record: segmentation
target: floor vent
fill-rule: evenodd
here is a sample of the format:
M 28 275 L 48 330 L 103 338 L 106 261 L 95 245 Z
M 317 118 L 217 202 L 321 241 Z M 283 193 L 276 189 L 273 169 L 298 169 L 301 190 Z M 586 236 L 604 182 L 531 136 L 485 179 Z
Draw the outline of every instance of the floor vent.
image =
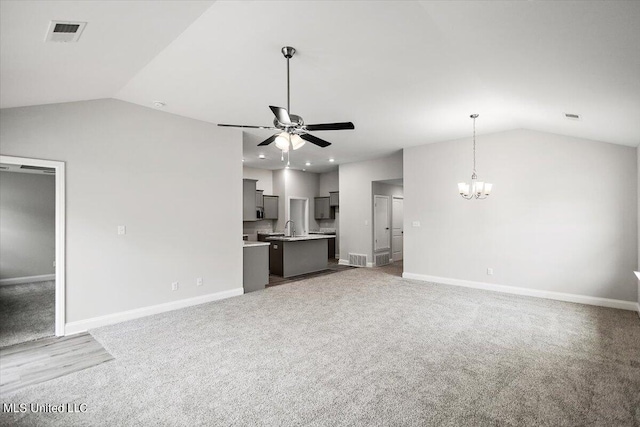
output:
M 350 253 L 349 256 L 349 264 L 352 266 L 362 267 L 366 267 L 367 263 L 367 256 L 362 254 L 354 254 Z
M 376 254 L 375 257 L 375 265 L 378 266 L 386 265 L 390 263 L 390 254 L 388 253 L 382 253 L 380 254 Z

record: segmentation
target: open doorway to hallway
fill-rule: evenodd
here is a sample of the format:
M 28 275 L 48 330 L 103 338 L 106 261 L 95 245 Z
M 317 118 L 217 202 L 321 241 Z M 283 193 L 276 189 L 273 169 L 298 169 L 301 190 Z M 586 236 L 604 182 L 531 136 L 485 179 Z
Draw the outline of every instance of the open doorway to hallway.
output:
M 399 270 L 401 276 L 404 243 L 403 238 L 404 233 L 403 228 L 403 179 L 372 181 L 373 221 L 373 246 L 374 266 L 380 266 L 392 264 L 395 268 Z
M 56 335 L 64 335 L 64 254 L 64 226 L 64 163 L 0 156 L 0 348 Z

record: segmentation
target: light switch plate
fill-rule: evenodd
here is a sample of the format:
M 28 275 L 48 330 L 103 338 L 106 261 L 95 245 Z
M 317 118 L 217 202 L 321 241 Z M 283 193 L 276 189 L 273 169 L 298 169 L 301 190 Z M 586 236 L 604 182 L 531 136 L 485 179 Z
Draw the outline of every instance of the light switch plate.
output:
M 421 226 L 420 221 L 413 221 L 412 224 L 413 227 L 419 227 Z

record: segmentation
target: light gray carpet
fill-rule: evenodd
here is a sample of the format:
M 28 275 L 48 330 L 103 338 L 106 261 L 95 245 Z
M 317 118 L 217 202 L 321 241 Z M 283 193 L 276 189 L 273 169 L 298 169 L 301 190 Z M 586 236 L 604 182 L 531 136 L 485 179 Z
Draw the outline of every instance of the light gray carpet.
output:
M 36 283 L 0 286 L 0 347 L 51 336 L 55 335 L 55 281 L 50 281 Z
M 404 280 L 373 269 L 356 269 L 276 287 L 234 298 L 98 329 L 91 332 L 117 360 L 3 396 L 3 402 L 56 402 L 87 403 L 87 414 L 0 414 L 0 420 L 13 425 L 105 426 L 194 425 L 300 425 L 323 426 L 351 425 L 514 426 L 530 425 L 545 426 L 637 426 L 640 422 L 640 320 L 634 312 L 609 309 Z

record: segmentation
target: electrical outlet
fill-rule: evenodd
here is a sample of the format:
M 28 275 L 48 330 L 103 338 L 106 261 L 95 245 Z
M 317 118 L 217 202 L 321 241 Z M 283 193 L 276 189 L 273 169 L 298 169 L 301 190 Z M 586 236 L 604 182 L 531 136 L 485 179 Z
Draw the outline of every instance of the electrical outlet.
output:
M 171 286 L 172 290 L 173 291 L 177 291 L 179 288 L 179 282 L 173 282 Z
M 125 235 L 126 233 L 126 226 L 122 225 L 117 227 L 117 234 L 120 235 Z
M 196 281 L 196 285 L 199 286 L 203 286 L 203 278 L 197 278 Z
M 53 268 L 57 267 L 56 266 L 56 261 L 54 260 L 52 264 L 53 264 Z
M 493 268 L 487 268 L 487 275 L 493 275 Z
M 420 221 L 413 221 L 412 224 L 413 227 L 419 227 L 421 226 Z

